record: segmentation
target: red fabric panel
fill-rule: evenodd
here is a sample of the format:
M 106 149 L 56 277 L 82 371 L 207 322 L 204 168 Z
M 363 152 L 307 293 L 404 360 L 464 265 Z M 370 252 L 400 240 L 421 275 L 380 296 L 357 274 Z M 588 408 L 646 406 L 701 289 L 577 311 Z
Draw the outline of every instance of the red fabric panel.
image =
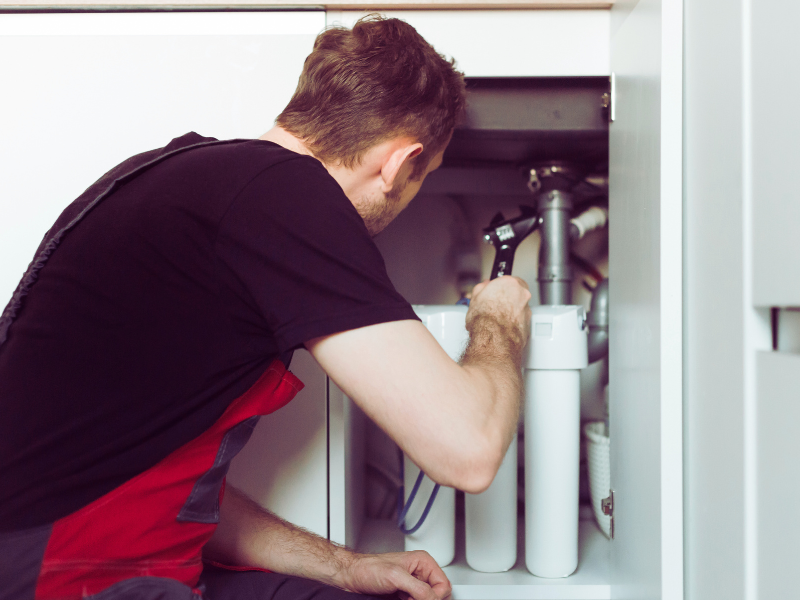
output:
M 175 451 L 150 469 L 78 511 L 55 523 L 44 557 L 36 593 L 36 600 L 66 600 L 96 593 L 124 579 L 145 576 L 173 578 L 194 588 L 202 570 L 201 549 L 214 532 L 216 525 L 177 521 L 176 517 L 187 500 L 197 480 L 213 465 L 223 437 L 228 430 L 251 416 L 271 413 L 288 403 L 304 385 L 277 359 L 247 392 L 231 404 L 213 427 L 191 442 Z

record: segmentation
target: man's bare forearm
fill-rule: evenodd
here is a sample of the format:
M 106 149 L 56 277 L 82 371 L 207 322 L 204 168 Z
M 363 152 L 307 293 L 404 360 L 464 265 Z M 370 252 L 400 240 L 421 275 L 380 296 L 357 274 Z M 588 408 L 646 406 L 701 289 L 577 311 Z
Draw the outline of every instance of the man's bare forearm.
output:
M 523 384 L 521 365 L 523 352 L 526 341 L 515 328 L 486 315 L 482 315 L 468 322 L 470 341 L 459 363 L 466 369 L 481 372 L 489 381 L 495 399 L 493 409 L 500 412 L 498 421 L 509 425 L 506 435 L 509 444 L 513 436 L 519 416 Z
M 466 324 L 470 337 L 470 341 L 460 361 L 461 365 L 475 377 L 483 378 L 489 390 L 489 397 L 493 400 L 491 408 L 494 417 L 491 421 L 505 426 L 502 430 L 504 449 L 510 443 L 515 433 L 519 415 L 523 385 L 521 365 L 525 346 L 528 338 L 527 323 L 510 314 L 497 314 L 494 307 L 473 306 L 468 314 Z
M 226 490 L 218 526 L 213 537 L 204 548 L 204 556 L 224 564 L 264 568 L 279 573 L 303 577 L 347 589 L 343 576 L 352 562 L 353 554 L 348 550 L 284 520 L 269 512 L 235 488 L 228 486 Z
M 344 332 L 309 341 L 308 348 L 325 371 L 352 400 L 401 447 L 408 457 L 437 483 L 479 494 L 488 487 L 502 462 L 518 421 L 521 388 L 520 363 L 530 324 L 529 291 L 525 283 L 515 278 L 504 277 L 476 286 L 466 319 L 472 340 L 461 365 L 456 364 L 420 322 L 408 320 L 383 323 Z
M 402 591 L 410 600 L 447 600 L 451 592 L 451 584 L 441 569 L 425 551 L 378 554 L 358 554 L 283 520 L 264 509 L 241 492 L 228 486 L 220 509 L 220 522 L 214 535 L 204 548 L 204 557 L 227 565 L 263 568 L 281 574 L 302 577 L 351 591 L 366 594 L 389 594 Z

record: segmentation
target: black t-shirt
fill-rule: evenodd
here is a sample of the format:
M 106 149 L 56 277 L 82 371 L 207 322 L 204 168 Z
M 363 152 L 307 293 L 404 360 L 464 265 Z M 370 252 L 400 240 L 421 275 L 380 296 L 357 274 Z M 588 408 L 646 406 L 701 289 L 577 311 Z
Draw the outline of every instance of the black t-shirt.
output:
M 232 401 L 246 391 L 276 357 L 286 357 L 308 339 L 381 322 L 416 318 L 409 304 L 392 288 L 381 256 L 353 205 L 319 162 L 266 141 L 250 140 L 231 144 L 203 146 L 170 157 L 131 180 L 93 208 L 63 240 L 41 272 L 0 350 L 0 530 L 16 530 L 51 522 L 80 508 L 151 466 L 210 427 Z M 186 134 L 179 144 L 203 141 L 197 134 Z

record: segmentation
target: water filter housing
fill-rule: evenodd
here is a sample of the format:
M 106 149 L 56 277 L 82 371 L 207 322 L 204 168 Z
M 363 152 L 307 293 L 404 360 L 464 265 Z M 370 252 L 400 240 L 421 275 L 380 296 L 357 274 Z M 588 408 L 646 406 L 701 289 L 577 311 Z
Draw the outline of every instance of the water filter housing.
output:
M 532 312 L 530 341 L 527 347 L 523 364 L 525 369 L 546 370 L 579 370 L 588 366 L 588 350 L 585 308 L 577 305 L 544 305 L 531 307 Z
M 405 550 L 426 550 L 441 567 L 452 562 L 455 556 L 455 489 L 441 486 L 430 512 L 421 527 L 414 533 L 405 535 Z M 465 349 L 469 337 L 465 326 L 467 307 L 456 305 L 414 305 L 413 308 L 424 324 L 450 357 L 457 361 Z M 434 487 L 434 482 L 425 476 L 415 499 L 406 516 L 406 525 L 411 526 L 417 523 L 421 516 Z M 404 501 L 407 502 L 419 472 L 418 468 L 408 457 L 404 456 L 404 484 L 405 492 Z
M 440 566 L 446 566 L 454 560 L 455 554 L 455 489 L 441 486 L 429 513 L 419 529 L 411 534 L 405 534 L 405 551 L 424 550 L 429 553 Z M 408 511 L 405 521 L 407 526 L 412 526 L 419 522 L 425 507 L 433 491 L 435 484 L 429 477 L 424 476 L 416 496 Z M 404 455 L 404 502 L 407 503 L 420 470 L 408 457 Z
M 468 307 L 461 305 L 412 305 L 413 309 L 422 322 L 446 352 L 453 360 L 458 361 L 466 347 L 469 337 L 465 324 Z
M 489 488 L 481 494 L 465 494 L 465 525 L 466 559 L 468 565 L 476 571 L 494 573 L 505 572 L 513 567 L 517 559 L 517 464 L 518 441 L 515 435 L 502 464 Z
M 466 558 L 470 568 L 485 572 L 501 572 L 510 569 L 516 563 L 517 539 L 517 441 L 515 437 L 491 486 L 482 494 L 465 494 Z M 455 552 L 455 490 L 443 487 L 439 491 L 430 513 L 418 531 L 405 537 L 405 550 L 422 549 L 427 550 L 442 567 L 452 562 Z M 429 306 L 414 306 L 415 311 L 453 361 L 458 360 L 466 347 L 469 338 L 465 323 L 467 310 L 466 306 L 433 305 Z M 405 525 L 410 526 L 417 522 L 431 493 L 434 483 L 425 476 L 418 493 L 419 497 L 408 511 Z M 404 483 L 407 499 L 419 472 L 418 468 L 404 456 Z
M 580 436 L 580 370 L 588 365 L 586 317 L 582 306 L 562 305 L 532 306 L 531 335 L 525 360 L 525 530 L 527 568 L 534 575 L 551 578 L 566 577 L 574 572 L 578 563 L 578 503 Z

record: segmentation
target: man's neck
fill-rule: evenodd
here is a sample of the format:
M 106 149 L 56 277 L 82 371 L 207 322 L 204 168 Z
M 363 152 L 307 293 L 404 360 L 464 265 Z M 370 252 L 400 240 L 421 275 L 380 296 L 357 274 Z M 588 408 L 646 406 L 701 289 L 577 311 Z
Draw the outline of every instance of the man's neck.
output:
M 259 139 L 272 142 L 298 154 L 313 156 L 313 154 L 306 146 L 303 141 L 279 126 L 276 126 L 261 136 Z
M 337 182 L 354 205 L 358 208 L 357 201 L 365 194 L 362 190 L 363 182 L 363 167 L 355 169 L 349 169 L 341 165 L 330 164 L 320 161 L 329 173 Z M 272 142 L 281 146 L 290 151 L 316 158 L 302 140 L 279 126 L 275 126 L 258 139 Z

